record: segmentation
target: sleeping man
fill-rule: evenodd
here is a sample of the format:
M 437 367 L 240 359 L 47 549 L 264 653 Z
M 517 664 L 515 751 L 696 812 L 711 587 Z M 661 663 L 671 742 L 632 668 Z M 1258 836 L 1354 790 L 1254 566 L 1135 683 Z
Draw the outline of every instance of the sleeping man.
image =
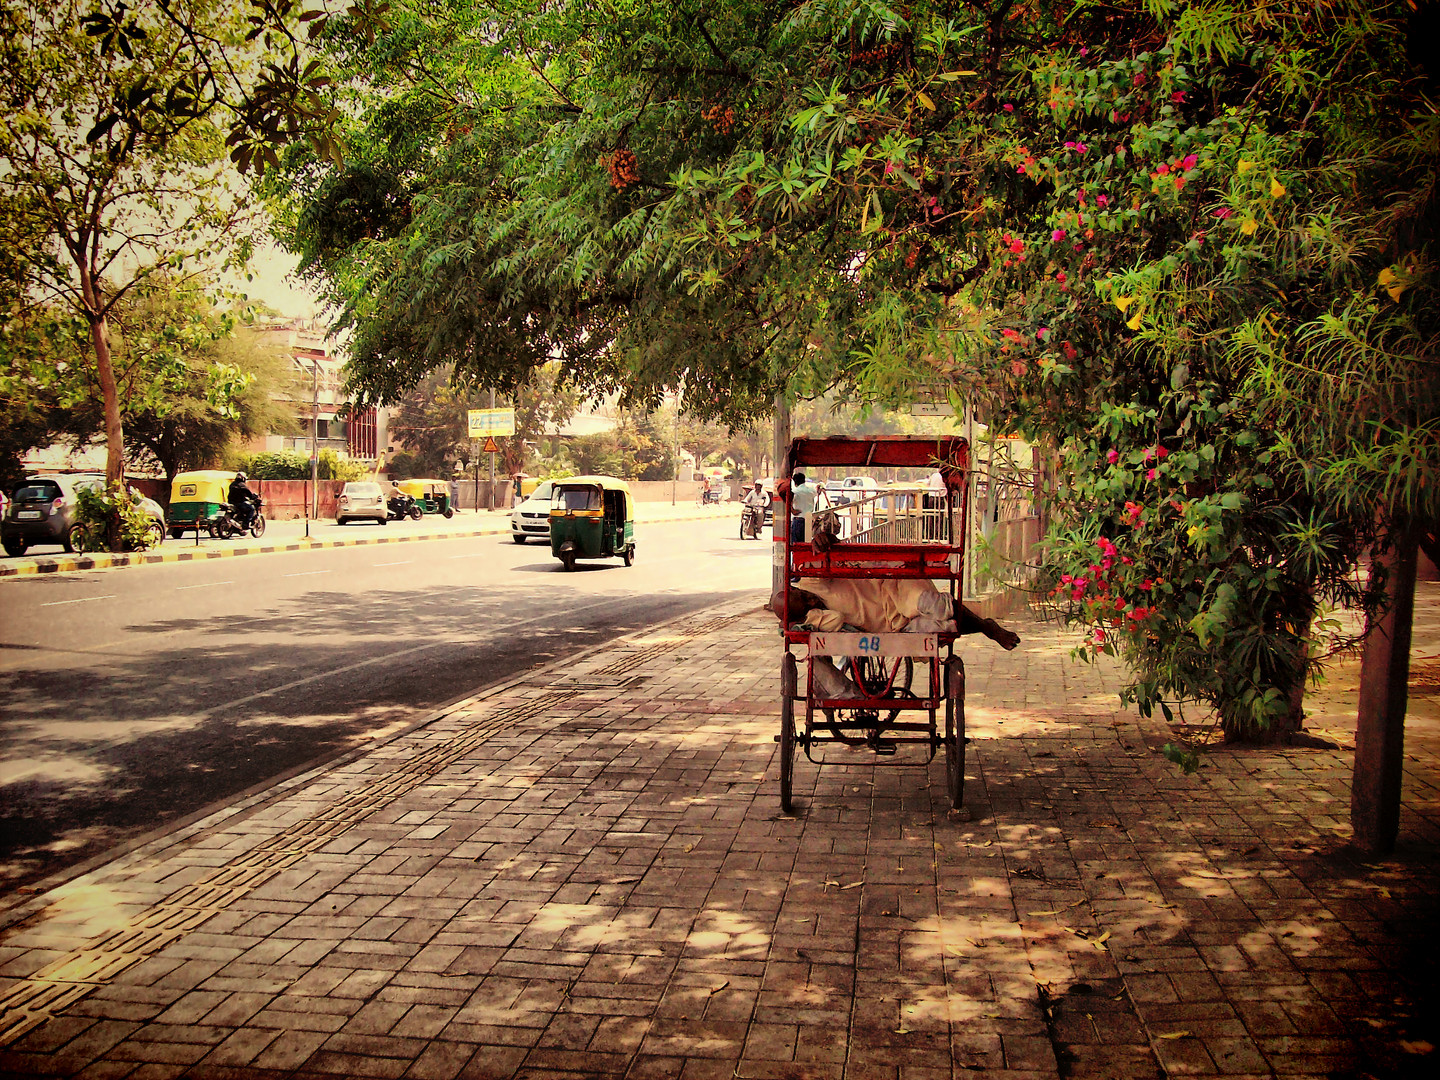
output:
M 977 617 L 958 600 L 953 601 L 929 580 L 881 578 L 849 579 L 802 578 L 790 587 L 788 611 L 784 609 L 785 593 L 778 591 L 772 596 L 770 608 L 787 626 L 801 623 L 816 631 L 838 631 L 847 626 L 869 633 L 906 632 L 923 633 L 950 632 L 983 634 L 1008 651 L 1018 647 L 1020 637 L 993 619 Z

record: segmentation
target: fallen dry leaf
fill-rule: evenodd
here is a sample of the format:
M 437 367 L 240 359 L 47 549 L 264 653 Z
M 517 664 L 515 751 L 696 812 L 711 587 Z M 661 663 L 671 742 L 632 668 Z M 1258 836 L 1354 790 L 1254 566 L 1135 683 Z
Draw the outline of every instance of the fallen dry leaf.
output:
M 1187 1030 L 1160 1034 L 1156 1037 L 1162 1040 L 1174 1040 L 1189 1037 L 1193 1037 L 1192 1033 Z
M 709 995 L 712 996 L 730 985 L 728 980 L 714 987 L 709 991 Z

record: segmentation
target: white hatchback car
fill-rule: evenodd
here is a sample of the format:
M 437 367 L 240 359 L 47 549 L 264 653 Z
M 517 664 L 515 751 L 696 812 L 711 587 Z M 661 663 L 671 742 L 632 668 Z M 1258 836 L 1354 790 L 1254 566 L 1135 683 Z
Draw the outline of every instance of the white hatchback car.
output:
M 352 482 L 346 483 L 338 499 L 337 516 L 337 524 L 344 525 L 357 520 L 372 520 L 384 525 L 388 523 L 388 514 L 385 497 L 379 484 L 375 482 Z
M 549 541 L 549 513 L 554 481 L 547 480 L 539 484 L 531 495 L 512 509 L 510 516 L 513 542 L 523 545 L 529 537 L 537 537 Z

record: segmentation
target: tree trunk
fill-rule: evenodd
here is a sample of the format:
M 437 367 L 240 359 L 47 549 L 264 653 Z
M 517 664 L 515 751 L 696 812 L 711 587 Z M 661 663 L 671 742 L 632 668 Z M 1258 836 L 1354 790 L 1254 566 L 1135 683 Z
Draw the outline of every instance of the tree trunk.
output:
M 1402 783 L 1404 724 L 1408 701 L 1409 656 L 1411 644 L 1418 537 L 1414 530 L 1392 536 L 1392 546 L 1374 559 L 1386 570 L 1386 610 L 1368 629 L 1362 660 L 1351 803 L 1351 816 L 1355 845 L 1368 854 L 1386 854 L 1393 851 L 1397 835 Z

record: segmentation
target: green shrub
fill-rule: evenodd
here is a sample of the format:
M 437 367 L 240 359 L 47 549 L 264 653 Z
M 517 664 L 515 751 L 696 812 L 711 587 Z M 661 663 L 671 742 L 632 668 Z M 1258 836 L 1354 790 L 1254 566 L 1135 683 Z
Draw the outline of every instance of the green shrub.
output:
M 76 524 L 81 527 L 75 538 L 77 551 L 92 552 L 111 550 L 107 539 L 114 524 L 118 551 L 146 550 L 155 542 L 156 536 L 151 527 L 151 522 L 141 505 L 139 495 L 121 483 L 114 483 L 103 491 L 89 485 L 76 488 L 77 501 Z

